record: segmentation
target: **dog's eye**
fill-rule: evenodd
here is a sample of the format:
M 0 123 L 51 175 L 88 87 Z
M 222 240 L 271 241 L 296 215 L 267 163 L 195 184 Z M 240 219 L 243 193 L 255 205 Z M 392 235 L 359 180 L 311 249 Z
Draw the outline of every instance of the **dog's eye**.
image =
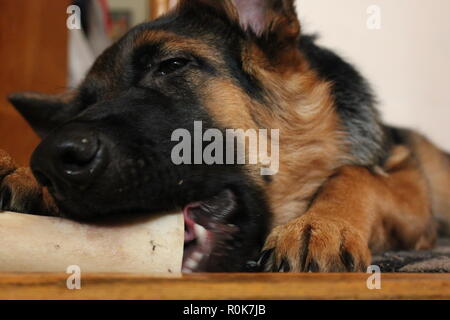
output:
M 156 71 L 156 75 L 160 76 L 164 76 L 168 74 L 172 73 L 186 66 L 190 62 L 188 59 L 180 58 L 174 58 L 172 59 L 166 60 L 160 63 Z

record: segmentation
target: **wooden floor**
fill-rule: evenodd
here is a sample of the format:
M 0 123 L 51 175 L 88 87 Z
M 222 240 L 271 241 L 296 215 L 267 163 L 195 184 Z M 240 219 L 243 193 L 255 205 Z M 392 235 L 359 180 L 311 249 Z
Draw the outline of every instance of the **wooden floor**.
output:
M 450 275 L 444 274 L 382 274 L 381 279 L 381 290 L 369 290 L 366 285 L 369 274 L 201 274 L 184 276 L 176 275 L 166 277 L 142 275 L 98 274 L 82 275 L 81 280 L 81 290 L 68 290 L 66 284 L 68 274 L 0 274 L 0 299 L 158 299 L 302 299 L 450 299 Z

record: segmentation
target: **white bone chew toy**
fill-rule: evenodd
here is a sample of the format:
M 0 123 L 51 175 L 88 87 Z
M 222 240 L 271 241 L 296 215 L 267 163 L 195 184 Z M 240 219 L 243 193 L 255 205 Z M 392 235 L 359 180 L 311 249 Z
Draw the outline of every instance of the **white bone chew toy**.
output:
M 59 218 L 37 216 L 5 212 L 0 212 L 0 272 L 66 272 L 67 267 L 73 265 L 79 266 L 82 272 L 168 273 L 181 273 L 184 239 L 184 220 L 182 214 L 166 214 L 129 218 L 119 221 L 97 224 L 83 224 Z

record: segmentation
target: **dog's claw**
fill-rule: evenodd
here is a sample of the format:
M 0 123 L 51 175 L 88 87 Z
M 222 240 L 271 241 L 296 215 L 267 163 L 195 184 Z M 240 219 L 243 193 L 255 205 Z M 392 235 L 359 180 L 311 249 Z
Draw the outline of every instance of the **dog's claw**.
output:
M 0 190 L 0 211 L 6 211 L 10 210 L 11 195 L 11 191 L 10 189 L 6 187 L 2 187 Z
M 246 272 L 258 272 L 259 270 L 259 266 L 257 261 L 248 261 L 246 264 L 246 268 L 245 266 Z
M 313 272 L 314 273 L 319 272 L 320 269 L 319 266 L 315 260 L 312 260 L 309 264 L 307 270 L 305 271 L 309 272 Z
M 256 263 L 257 267 L 259 270 L 260 271 L 266 271 L 268 270 L 270 266 L 267 266 L 267 264 L 271 259 L 271 255 L 272 257 L 274 249 L 268 249 L 270 250 L 266 250 L 262 251 L 258 260 Z
M 284 258 L 279 266 L 278 270 L 276 271 L 279 272 L 290 272 L 290 266 L 288 260 Z
M 347 269 L 347 271 L 355 271 L 355 266 L 354 259 L 350 253 L 348 251 L 344 250 L 341 254 L 341 259 L 344 265 Z

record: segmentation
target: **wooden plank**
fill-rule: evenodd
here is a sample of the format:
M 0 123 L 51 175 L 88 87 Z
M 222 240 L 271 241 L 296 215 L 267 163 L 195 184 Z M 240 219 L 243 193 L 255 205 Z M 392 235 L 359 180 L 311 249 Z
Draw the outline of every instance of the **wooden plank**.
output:
M 81 290 L 69 290 L 66 286 L 67 274 L 0 274 L 0 299 L 7 299 L 339 299 L 450 299 L 450 274 L 382 274 L 381 290 L 369 290 L 366 285 L 369 274 L 205 274 L 160 276 L 142 275 L 107 274 L 91 274 L 81 275 Z
M 18 91 L 41 91 L 49 93 L 55 93 L 64 91 L 66 87 L 67 65 L 67 33 L 66 20 L 68 16 L 66 10 L 70 0 L 59 1 L 49 0 L 35 0 L 31 1 L 19 0 L 0 0 L 0 61 L 2 61 L 2 70 L 0 74 L 0 148 L 6 150 L 22 165 L 26 165 L 31 153 L 37 144 L 39 140 L 28 125 L 12 107 L 6 101 L 7 94 Z

